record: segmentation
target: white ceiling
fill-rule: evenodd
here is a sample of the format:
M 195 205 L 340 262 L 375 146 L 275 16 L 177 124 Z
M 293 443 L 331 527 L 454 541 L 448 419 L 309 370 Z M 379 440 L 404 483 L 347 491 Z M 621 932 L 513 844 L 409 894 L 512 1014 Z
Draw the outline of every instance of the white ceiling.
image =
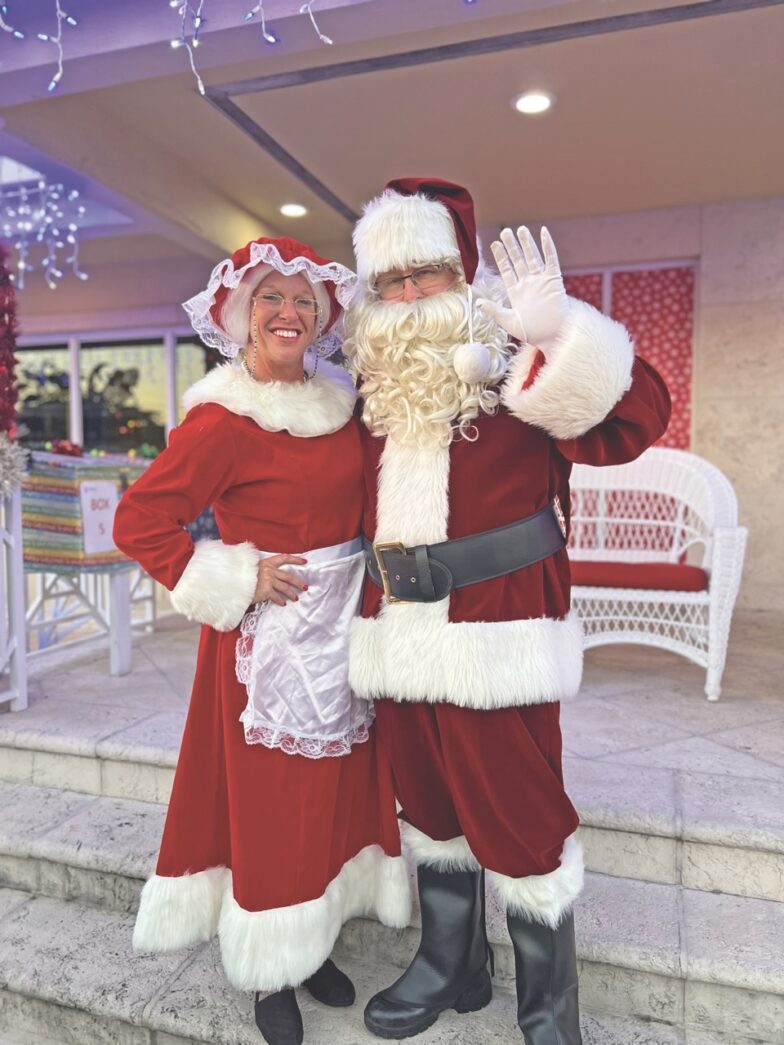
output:
M 354 212 L 391 177 L 424 173 L 464 182 L 474 192 L 480 225 L 662 207 L 784 193 L 784 145 L 779 104 L 784 88 L 780 41 L 784 38 L 784 7 L 782 3 L 664 25 L 598 33 L 567 30 L 565 39 L 388 70 L 369 68 L 362 74 L 232 96 L 236 107 L 289 155 L 281 163 L 198 93 L 184 53 L 168 46 L 178 20 L 163 0 L 110 5 L 94 0 L 70 0 L 68 8 L 81 23 L 67 35 L 65 76 L 56 96 L 45 96 L 52 58 L 52 45 L 0 37 L 0 152 L 73 185 L 130 218 L 135 247 L 114 228 L 100 258 L 101 273 L 116 264 L 126 278 L 146 250 L 170 271 L 174 258 L 182 262 L 178 280 L 197 278 L 224 254 L 254 236 L 285 231 L 349 260 L 351 223 L 320 197 L 320 184 Z M 697 10 L 681 0 L 579 0 L 524 3 L 512 0 L 322 0 L 314 4 L 321 29 L 336 41 L 331 48 L 319 42 L 298 0 L 266 0 L 269 20 L 284 41 L 273 50 L 259 40 L 259 27 L 242 22 L 249 0 L 207 0 L 205 36 L 196 56 L 205 82 L 213 87 L 278 74 L 396 55 L 522 33 L 635 14 L 650 20 L 664 7 Z M 118 307 L 105 277 L 78 288 L 78 302 L 70 301 L 64 286 L 55 293 L 66 310 Z M 548 88 L 558 99 L 550 114 L 528 119 L 511 110 L 511 97 L 530 87 Z M 11 4 L 10 15 L 23 10 L 33 29 L 51 12 L 54 0 Z M 292 199 L 309 207 L 306 219 L 283 219 L 277 208 Z M 26 291 L 30 311 L 54 307 L 45 295 Z M 702 3 L 707 12 L 726 0 Z

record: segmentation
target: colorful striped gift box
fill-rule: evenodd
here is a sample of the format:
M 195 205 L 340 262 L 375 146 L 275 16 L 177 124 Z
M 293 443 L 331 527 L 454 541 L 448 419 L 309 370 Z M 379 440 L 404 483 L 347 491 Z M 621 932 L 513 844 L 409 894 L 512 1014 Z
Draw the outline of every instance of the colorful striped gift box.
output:
M 30 456 L 29 470 L 22 487 L 23 553 L 25 570 L 59 572 L 111 571 L 127 567 L 128 560 L 118 549 L 89 553 L 85 551 L 81 499 L 81 483 L 99 480 L 113 481 L 119 494 L 146 469 L 148 461 L 121 455 L 107 455 L 100 457 L 78 457 L 35 450 Z

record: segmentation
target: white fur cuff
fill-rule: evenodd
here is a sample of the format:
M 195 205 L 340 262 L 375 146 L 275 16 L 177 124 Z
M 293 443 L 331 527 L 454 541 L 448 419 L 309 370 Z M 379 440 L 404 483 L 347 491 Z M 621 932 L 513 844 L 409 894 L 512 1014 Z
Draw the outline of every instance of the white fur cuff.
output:
M 533 384 L 526 391 L 521 391 L 537 352 L 536 346 L 526 346 L 512 362 L 502 393 L 502 400 L 511 413 L 523 421 L 543 429 L 556 439 L 571 439 L 579 437 L 601 422 L 630 387 L 634 352 L 634 347 L 626 328 L 583 302 L 570 298 L 570 311 L 566 326 Z
M 438 841 L 431 838 L 406 821 L 400 821 L 401 837 L 405 848 L 411 855 L 416 865 L 424 865 L 443 873 L 467 870 L 475 871 L 480 869 L 480 865 L 471 850 L 465 837 L 460 836 L 444 841 Z
M 192 620 L 209 625 L 219 631 L 230 631 L 237 627 L 252 601 L 256 589 L 259 553 L 250 542 L 229 546 L 218 540 L 203 540 L 196 544 L 193 555 L 171 594 L 171 601 L 175 610 Z
M 583 888 L 584 868 L 582 847 L 573 834 L 564 843 L 560 866 L 553 871 L 543 875 L 512 878 L 493 871 L 487 873 L 503 905 L 510 913 L 520 915 L 529 920 L 555 928 L 569 911 Z

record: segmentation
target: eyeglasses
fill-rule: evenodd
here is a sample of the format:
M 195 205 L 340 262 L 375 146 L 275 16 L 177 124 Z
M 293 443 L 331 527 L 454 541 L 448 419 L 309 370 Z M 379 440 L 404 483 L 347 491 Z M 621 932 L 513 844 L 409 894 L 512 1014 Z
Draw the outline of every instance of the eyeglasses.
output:
M 373 288 L 383 300 L 390 300 L 401 296 L 404 292 L 406 280 L 410 280 L 417 289 L 424 291 L 431 290 L 443 285 L 445 275 L 453 277 L 454 273 L 447 262 L 443 262 L 415 269 L 411 273 L 405 274 L 388 273 L 380 275 L 373 284 Z
M 299 316 L 307 315 L 312 316 L 318 315 L 320 309 L 316 299 L 306 296 L 297 296 L 292 300 L 286 298 L 279 293 L 267 292 L 254 296 L 253 301 L 260 304 L 265 308 L 275 312 L 280 311 L 285 302 L 290 302 Z

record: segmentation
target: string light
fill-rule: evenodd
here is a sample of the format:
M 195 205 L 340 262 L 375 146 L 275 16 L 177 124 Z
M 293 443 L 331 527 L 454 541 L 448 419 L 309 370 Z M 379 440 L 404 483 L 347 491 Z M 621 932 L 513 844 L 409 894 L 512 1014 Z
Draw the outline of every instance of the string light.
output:
M 57 30 L 55 35 L 40 33 L 36 34 L 39 40 L 53 43 L 57 50 L 57 68 L 48 86 L 47 90 L 51 92 L 55 90 L 62 79 L 63 73 L 64 52 L 62 43 L 63 25 L 66 24 L 71 27 L 77 27 L 78 21 L 62 9 L 61 0 L 55 0 L 55 13 L 57 21 Z
M 304 14 L 307 13 L 315 31 L 319 37 L 320 41 L 328 45 L 333 45 L 334 41 L 329 37 L 322 33 L 319 28 L 312 10 L 314 0 L 308 0 L 308 2 L 304 3 L 300 9 L 300 14 Z
M 199 0 L 198 5 L 195 0 L 169 0 L 169 6 L 178 10 L 181 20 L 181 29 L 179 37 L 171 40 L 171 47 L 176 48 L 185 48 L 188 53 L 191 68 L 196 78 L 200 95 L 206 94 L 204 84 L 196 68 L 193 51 L 199 44 L 199 33 L 205 21 L 203 11 L 207 0 Z M 272 46 L 280 43 L 281 39 L 276 32 L 267 26 L 266 15 L 264 8 L 264 0 L 258 0 L 244 16 L 244 22 L 252 22 L 258 15 L 263 41 Z M 308 15 L 312 25 L 321 42 L 331 46 L 335 42 L 320 30 L 312 9 L 315 0 L 308 0 L 299 8 L 299 13 Z
M 75 276 L 82 281 L 90 277 L 79 269 L 79 224 L 84 218 L 87 209 L 80 201 L 80 193 L 74 189 L 67 191 L 63 183 L 51 183 L 42 177 L 34 184 L 23 184 L 8 190 L 0 186 L 0 227 L 3 237 L 11 242 L 16 252 L 16 272 L 10 276 L 20 290 L 24 288 L 27 274 L 40 268 L 50 289 L 55 289 L 64 275 L 61 264 L 68 265 Z M 45 253 L 38 266 L 31 260 L 31 251 L 40 247 Z M 60 252 L 67 249 L 69 254 L 60 261 Z
M 274 32 L 267 29 L 263 0 L 259 2 L 245 15 L 245 21 L 252 21 L 254 16 L 258 14 L 261 24 L 262 36 L 266 43 L 273 45 L 280 42 L 280 38 Z
M 6 20 L 8 17 L 8 3 L 0 3 L 0 29 L 17 39 L 22 40 L 25 38 L 25 34 L 11 25 Z
M 184 48 L 187 52 L 190 66 L 196 80 L 200 95 L 206 93 L 205 85 L 197 69 L 194 52 L 201 44 L 200 36 L 206 22 L 205 11 L 207 0 L 167 0 L 169 7 L 178 13 L 180 20 L 180 35 L 170 40 L 172 49 Z M 64 69 L 63 26 L 75 28 L 79 24 L 76 18 L 63 9 L 62 0 L 54 0 L 57 27 L 54 34 L 42 32 L 36 34 L 39 40 L 53 44 L 57 51 L 57 67 L 46 89 L 51 93 L 57 89 L 63 77 Z M 250 23 L 257 15 L 261 23 L 262 35 L 265 42 L 271 45 L 280 43 L 281 39 L 275 31 L 267 26 L 263 0 L 259 0 L 247 13 L 244 20 Z M 313 11 L 315 0 L 308 0 L 299 7 L 299 14 L 307 15 L 320 41 L 327 45 L 333 45 L 334 41 L 320 30 Z M 0 29 L 20 40 L 25 39 L 25 34 L 8 21 L 9 3 L 0 1 Z
M 199 93 L 205 95 L 205 86 L 195 64 L 194 50 L 200 45 L 200 33 L 206 21 L 203 11 L 207 0 L 199 0 L 193 4 L 187 0 L 169 0 L 169 6 L 177 11 L 181 21 L 180 36 L 169 41 L 173 49 L 184 48 L 187 52 L 191 69 L 196 79 Z

